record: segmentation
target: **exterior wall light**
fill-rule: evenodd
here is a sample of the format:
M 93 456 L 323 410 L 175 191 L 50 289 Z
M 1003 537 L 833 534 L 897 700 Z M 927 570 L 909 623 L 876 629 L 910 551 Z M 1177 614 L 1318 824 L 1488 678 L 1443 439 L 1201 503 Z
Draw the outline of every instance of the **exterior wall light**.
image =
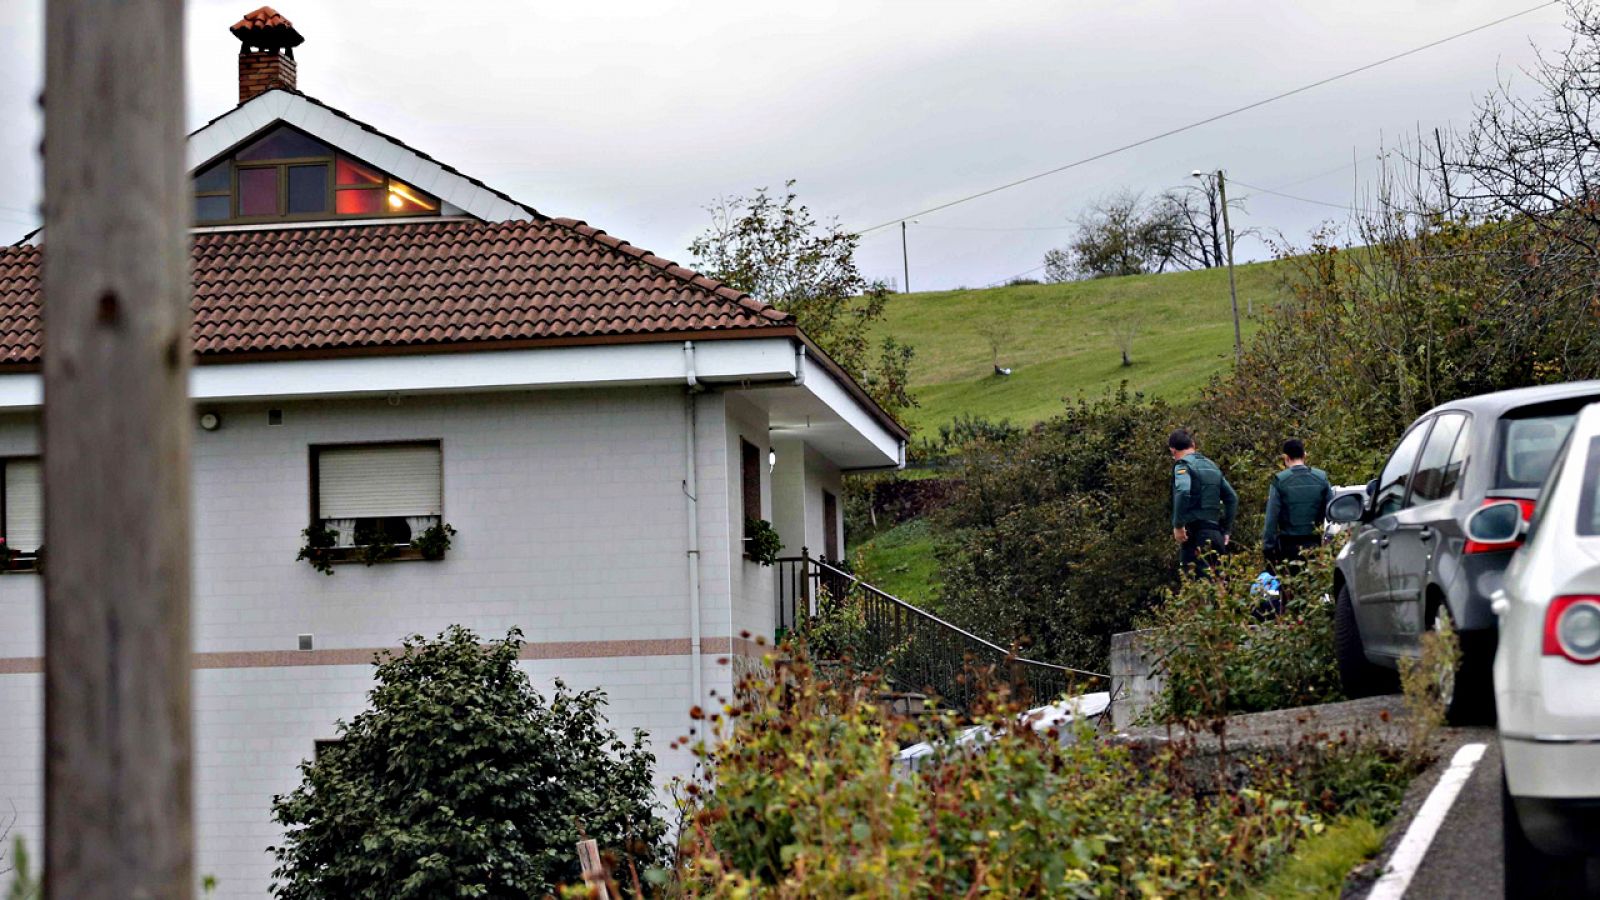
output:
M 212 412 L 205 412 L 199 418 L 199 424 L 202 429 L 209 432 L 213 432 L 219 430 L 222 423 L 219 415 Z
M 769 472 L 775 468 L 777 457 L 775 449 L 769 449 L 768 462 L 769 460 Z

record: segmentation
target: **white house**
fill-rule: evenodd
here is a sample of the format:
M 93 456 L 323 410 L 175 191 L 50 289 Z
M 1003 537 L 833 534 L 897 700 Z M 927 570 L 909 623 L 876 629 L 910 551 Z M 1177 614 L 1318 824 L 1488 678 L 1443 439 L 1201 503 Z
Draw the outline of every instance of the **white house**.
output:
M 736 665 L 761 653 L 750 636 L 774 634 L 774 571 L 744 558 L 745 519 L 772 521 L 790 554 L 840 555 L 842 472 L 899 466 L 906 433 L 780 311 L 576 220 L 551 218 L 298 91 L 293 50 L 302 40 L 287 20 L 266 7 L 238 22 L 240 105 L 193 133 L 187 149 L 194 174 L 194 607 L 198 871 L 216 875 L 222 896 L 264 896 L 270 880 L 270 798 L 298 783 L 297 764 L 364 705 L 374 652 L 458 622 L 491 637 L 518 626 L 526 633 L 525 665 L 536 681 L 605 688 L 613 725 L 650 731 L 662 781 L 689 770 L 692 759 L 667 745 L 691 726 L 686 711 L 714 691 L 728 695 Z M 0 518 L 10 557 L 0 581 L 0 823 L 17 811 L 16 831 L 38 847 L 42 807 L 41 545 L 38 241 L 33 238 L 0 252 Z M 296 557 L 313 525 L 338 531 L 331 578 Z M 446 522 L 457 531 L 443 560 L 424 560 L 412 540 Z M 396 543 L 393 558 L 363 566 L 361 544 Z

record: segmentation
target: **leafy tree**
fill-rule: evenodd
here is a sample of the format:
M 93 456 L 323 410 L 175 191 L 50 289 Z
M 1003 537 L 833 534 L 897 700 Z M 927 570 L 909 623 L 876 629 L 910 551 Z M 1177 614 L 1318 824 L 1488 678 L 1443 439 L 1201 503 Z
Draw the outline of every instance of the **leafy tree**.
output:
M 1169 230 L 1158 209 L 1151 207 L 1137 192 L 1125 191 L 1103 199 L 1078 219 L 1078 234 L 1069 247 L 1075 269 L 1082 278 L 1093 278 L 1132 275 L 1161 271 L 1168 261 L 1164 246 Z
M 1054 248 L 1047 251 L 1044 257 L 1044 279 L 1046 283 L 1057 284 L 1078 280 L 1079 276 L 1072 254 L 1067 249 Z
M 522 641 L 518 630 L 484 647 L 472 631 L 455 625 L 431 641 L 417 635 L 405 641 L 401 652 L 378 657 L 370 708 L 339 728 L 341 740 L 301 766 L 303 781 L 293 792 L 274 798 L 273 818 L 287 829 L 283 846 L 275 848 L 274 897 L 295 899 L 336 898 L 540 897 L 580 878 L 574 843 L 588 837 L 619 859 L 619 873 L 661 861 L 665 826 L 652 799 L 651 767 L 655 761 L 639 731 L 628 744 L 605 725 L 600 691 L 570 692 L 559 680 L 548 703 L 516 664 Z
M 794 315 L 798 326 L 863 387 L 890 414 L 916 405 L 909 393 L 909 369 L 914 351 L 888 335 L 874 342 L 871 331 L 882 318 L 890 293 L 885 284 L 865 279 L 854 260 L 860 236 L 845 231 L 835 222 L 819 223 L 807 207 L 799 203 L 791 179 L 780 199 L 763 187 L 748 197 L 726 197 L 709 207 L 712 224 L 689 245 L 698 267 L 707 275 Z

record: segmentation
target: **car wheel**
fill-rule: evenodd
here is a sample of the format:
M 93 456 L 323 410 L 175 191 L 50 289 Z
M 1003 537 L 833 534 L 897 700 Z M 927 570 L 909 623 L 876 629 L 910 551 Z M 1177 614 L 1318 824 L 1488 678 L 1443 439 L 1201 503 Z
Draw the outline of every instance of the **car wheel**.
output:
M 1343 693 L 1353 699 L 1384 692 L 1393 676 L 1370 662 L 1366 657 L 1348 585 L 1341 585 L 1336 595 L 1334 613 L 1334 645 L 1337 667 Z
M 1494 721 L 1491 671 L 1492 647 L 1485 649 L 1484 642 L 1471 639 L 1456 629 L 1448 606 L 1441 602 L 1434 607 L 1429 619 L 1430 631 L 1437 633 L 1449 630 L 1456 634 L 1459 651 L 1456 667 L 1435 674 L 1437 694 L 1445 710 L 1446 723 L 1452 726 L 1491 725 Z
M 1582 858 L 1552 856 L 1541 851 L 1529 841 L 1522 829 L 1503 773 L 1501 799 L 1502 805 L 1504 877 L 1504 897 L 1509 898 L 1545 898 L 1586 896 L 1586 863 Z

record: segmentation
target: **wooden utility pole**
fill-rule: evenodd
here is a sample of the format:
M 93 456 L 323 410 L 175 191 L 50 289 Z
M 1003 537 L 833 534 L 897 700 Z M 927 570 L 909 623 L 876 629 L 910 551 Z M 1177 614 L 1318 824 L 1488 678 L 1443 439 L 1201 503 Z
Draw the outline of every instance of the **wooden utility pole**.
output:
M 901 220 L 902 242 L 903 268 L 904 283 L 902 293 L 910 293 L 909 274 L 909 267 L 906 230 L 907 228 L 907 223 Z
M 1234 266 L 1234 238 L 1229 221 L 1224 172 L 1219 168 L 1216 175 L 1223 225 L 1227 266 L 1234 328 L 1236 366 L 1242 357 L 1242 336 Z
M 48 0 L 46 17 L 45 192 L 43 247 L 45 565 L 45 877 L 48 898 L 190 898 L 194 890 L 191 768 L 189 590 L 189 307 L 187 182 L 184 159 L 183 0 Z

